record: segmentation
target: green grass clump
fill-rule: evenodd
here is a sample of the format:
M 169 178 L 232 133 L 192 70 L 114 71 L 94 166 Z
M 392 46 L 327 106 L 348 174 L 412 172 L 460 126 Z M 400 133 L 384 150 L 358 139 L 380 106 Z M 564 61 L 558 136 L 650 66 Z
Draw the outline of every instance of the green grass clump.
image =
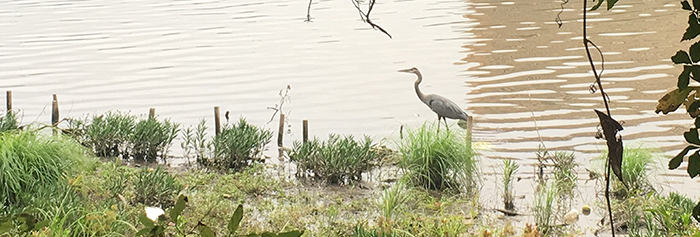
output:
M 211 141 L 207 140 L 207 131 L 206 120 L 202 119 L 198 125 L 194 128 L 190 127 L 181 131 L 183 142 L 181 143 L 181 147 L 184 153 L 184 156 L 187 160 L 189 165 L 190 161 L 190 158 L 194 157 L 196 163 L 202 165 L 206 164 L 207 159 L 211 153 L 212 147 L 213 145 Z
M 265 144 L 269 143 L 272 136 L 272 132 L 247 123 L 245 119 L 241 118 L 238 123 L 231 125 L 227 124 L 222 128 L 220 133 L 215 136 L 213 140 L 214 153 L 213 157 L 202 159 L 200 164 L 206 167 L 210 167 L 226 171 L 230 169 L 239 170 L 247 166 L 253 162 L 260 161 Z
M 356 141 L 352 135 L 342 136 L 331 134 L 327 141 L 320 142 L 315 138 L 305 143 L 295 141 L 290 156 L 291 160 L 297 163 L 297 176 L 306 176 L 312 173 L 316 177 L 331 184 L 338 184 L 361 180 L 363 172 L 369 171 L 377 165 L 381 157 L 378 156 L 371 139 L 366 135 L 363 140 Z
M 478 169 L 476 165 L 475 154 L 466 138 L 465 134 L 452 130 L 448 130 L 436 131 L 433 125 L 424 124 L 417 129 L 407 129 L 407 135 L 399 144 L 399 150 L 402 156 L 399 165 L 405 172 L 411 182 L 416 185 L 431 189 L 442 190 L 447 188 L 454 189 L 462 189 L 470 192 L 474 191 L 478 182 Z
M 534 206 L 532 208 L 535 219 L 536 224 L 539 232 L 546 236 L 554 231 L 556 231 L 557 225 L 556 221 L 558 220 L 556 213 L 556 205 L 555 201 L 557 198 L 557 192 L 558 188 L 556 183 L 552 182 L 545 182 L 535 194 Z
M 0 205 L 7 206 L 22 206 L 30 203 L 36 193 L 40 192 L 52 187 L 65 184 L 67 177 L 86 165 L 87 161 L 81 146 L 69 140 L 58 137 L 43 136 L 30 131 L 0 133 Z
M 73 137 L 76 141 L 93 150 L 96 156 L 103 157 L 120 157 L 126 160 L 132 159 L 138 162 L 155 162 L 159 159 L 166 163 L 167 154 L 172 142 L 179 132 L 179 123 L 174 123 L 167 119 L 160 121 L 154 118 L 150 118 L 139 121 L 136 116 L 130 115 L 126 113 L 116 112 L 107 112 L 106 114 L 93 116 L 92 119 L 69 119 L 68 124 L 69 128 L 65 130 L 69 136 Z
M 88 147 L 92 148 L 97 156 L 102 157 L 121 157 L 128 160 L 129 153 L 128 149 L 130 140 L 136 124 L 136 117 L 125 113 L 115 112 L 107 112 L 106 114 L 93 117 L 90 123 L 84 122 L 85 133 L 85 140 Z
M 168 150 L 174 139 L 179 131 L 179 123 L 173 123 L 167 119 L 161 122 L 154 118 L 151 118 L 139 121 L 135 126 L 130 140 L 131 148 L 131 154 L 134 160 L 139 161 L 156 162 L 158 157 L 165 162 L 167 157 Z
M 148 206 L 153 206 L 165 208 L 172 206 L 178 193 L 182 190 L 182 186 L 171 174 L 159 167 L 154 169 L 152 168 L 147 169 L 145 168 L 140 169 L 134 176 L 133 184 L 135 192 L 134 201 L 137 203 L 142 203 Z

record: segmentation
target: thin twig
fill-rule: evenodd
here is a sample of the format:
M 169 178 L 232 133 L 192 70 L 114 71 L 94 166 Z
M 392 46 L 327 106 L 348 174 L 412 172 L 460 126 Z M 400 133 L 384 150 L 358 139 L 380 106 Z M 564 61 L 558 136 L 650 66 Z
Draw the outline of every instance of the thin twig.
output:
M 385 30 L 380 26 L 372 22 L 370 18 L 370 14 L 375 4 L 376 0 L 369 0 L 367 13 L 364 13 L 361 8 L 359 0 L 351 0 L 353 4 L 356 8 L 357 9 L 361 19 L 368 24 L 374 29 L 375 29 L 379 30 L 385 34 L 389 37 L 392 38 L 392 36 Z
M 596 78 L 596 82 L 600 90 L 606 109 L 607 115 L 611 117 L 608 103 L 607 98 L 602 85 L 601 81 L 600 76 L 597 71 L 590 52 L 589 45 L 593 45 L 596 49 L 600 50 L 596 45 L 587 38 L 587 32 L 586 28 L 587 24 L 587 0 L 583 0 L 583 41 L 586 51 L 587 56 L 595 77 Z M 611 232 L 613 237 L 615 236 L 615 230 L 614 223 L 611 206 L 610 197 L 610 177 L 611 169 L 609 159 L 606 159 L 606 185 L 605 194 L 607 207 L 609 214 L 611 228 Z M 602 52 L 601 54 L 601 63 L 604 62 Z

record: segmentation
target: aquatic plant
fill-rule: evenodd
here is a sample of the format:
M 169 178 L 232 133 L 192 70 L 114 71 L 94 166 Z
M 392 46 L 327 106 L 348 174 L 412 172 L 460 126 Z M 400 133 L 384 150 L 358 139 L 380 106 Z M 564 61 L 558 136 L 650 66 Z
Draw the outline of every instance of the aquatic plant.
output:
M 186 129 L 181 131 L 181 136 L 183 140 L 181 144 L 181 148 L 183 149 L 184 155 L 188 162 L 190 162 L 190 158 L 194 156 L 196 163 L 205 167 L 209 164 L 206 163 L 212 152 L 213 143 L 207 139 L 207 128 L 205 119 L 201 119 L 199 124 L 195 128 L 189 127 Z
M 508 159 L 503 159 L 503 165 L 502 170 L 503 176 L 502 180 L 503 184 L 503 194 L 504 208 L 511 211 L 515 210 L 515 206 L 513 202 L 514 200 L 514 191 L 512 185 L 514 178 L 514 174 L 519 170 L 519 165 L 513 161 Z
M 130 144 L 129 151 L 135 161 L 157 162 L 158 158 L 164 162 L 166 162 L 167 155 L 169 148 L 179 131 L 179 123 L 174 123 L 167 119 L 159 121 L 155 118 L 150 118 L 140 121 L 134 126 L 133 133 L 130 137 L 129 144 Z
M 201 164 L 205 166 L 221 170 L 228 171 L 229 169 L 238 170 L 247 166 L 253 162 L 260 162 L 264 146 L 269 143 L 272 136 L 272 132 L 247 123 L 245 119 L 241 118 L 237 124 L 229 125 L 225 124 L 220 133 L 216 135 L 213 140 L 214 156 L 206 159 L 201 159 Z M 199 144 L 204 144 L 204 141 L 198 140 Z M 202 148 L 202 145 L 196 146 Z
M 128 150 L 129 146 L 129 142 L 133 133 L 136 122 L 136 117 L 125 113 L 110 111 L 103 115 L 93 116 L 91 121 L 85 127 L 86 142 L 94 151 L 96 156 L 103 157 L 117 157 L 121 156 L 125 159 L 129 159 L 129 154 Z
M 557 227 L 556 222 L 558 219 L 555 211 L 556 211 L 555 201 L 557 197 L 557 184 L 553 182 L 545 182 L 543 186 L 542 184 L 539 189 L 535 194 L 535 198 L 534 203 L 532 209 L 535 219 L 537 230 L 543 234 L 544 237 L 556 230 Z
M 453 130 L 445 130 L 437 132 L 434 128 L 432 124 L 425 123 L 417 129 L 406 129 L 407 135 L 399 143 L 399 150 L 402 156 L 399 165 L 404 171 L 411 183 L 426 188 L 440 190 L 448 188 L 455 189 L 463 189 L 469 192 L 474 191 L 478 182 L 479 172 L 476 165 L 475 154 L 466 138 L 465 134 Z
M 381 212 L 380 226 L 390 228 L 392 224 L 397 212 L 404 208 L 406 204 L 411 196 L 408 194 L 406 185 L 402 182 L 397 182 L 395 185 L 389 188 L 385 189 L 381 196 L 379 204 Z
M 0 133 L 7 131 L 16 130 L 18 127 L 19 122 L 18 121 L 16 117 L 16 113 L 11 111 L 8 112 L 4 114 L 6 115 L 0 117 Z
M 297 176 L 302 177 L 312 175 L 331 184 L 337 184 L 355 181 L 362 179 L 362 173 L 368 171 L 377 166 L 381 158 L 377 155 L 377 151 L 371 139 L 366 135 L 363 140 L 356 141 L 352 135 L 343 136 L 331 134 L 326 141 L 320 142 L 315 138 L 305 143 L 295 141 L 290 155 L 290 159 L 297 163 Z
M 135 174 L 133 182 L 134 192 L 134 201 L 137 203 L 141 203 L 150 206 L 157 206 L 165 208 L 172 206 L 174 202 L 175 198 L 182 189 L 182 185 L 170 174 L 159 166 L 156 168 L 142 168 Z

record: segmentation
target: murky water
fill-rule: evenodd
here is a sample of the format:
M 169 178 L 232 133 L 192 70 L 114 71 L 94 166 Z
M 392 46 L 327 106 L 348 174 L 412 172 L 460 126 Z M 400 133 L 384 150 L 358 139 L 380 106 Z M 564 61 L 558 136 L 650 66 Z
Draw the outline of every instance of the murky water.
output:
M 554 20 L 560 9 L 560 2 L 504 1 L 379 1 L 372 13 L 373 21 L 389 31 L 391 39 L 362 22 L 350 1 L 314 1 L 311 8 L 312 22 L 305 22 L 307 2 L 283 0 L 263 1 L 168 0 L 130 1 L 85 0 L 81 1 L 12 1 L 0 2 L 0 89 L 14 91 L 14 108 L 23 112 L 23 123 L 49 121 L 51 94 L 58 94 L 62 117 L 79 117 L 115 109 L 144 115 L 153 106 L 160 116 L 182 122 L 184 126 L 194 125 L 202 118 L 213 121 L 213 106 L 219 106 L 235 119 L 240 116 L 257 125 L 275 128 L 277 121 L 267 124 L 273 112 L 269 107 L 279 103 L 279 90 L 291 85 L 291 100 L 283 105 L 291 126 L 285 142 L 300 138 L 301 119 L 310 120 L 310 135 L 324 137 L 329 133 L 370 135 L 376 139 L 396 139 L 401 124 L 412 126 L 435 119 L 435 115 L 417 99 L 412 87 L 415 76 L 395 71 L 418 66 L 425 78 L 421 87 L 425 93 L 436 93 L 452 99 L 475 117 L 474 139 L 482 144 L 487 177 L 499 172 L 497 158 L 517 159 L 522 164 L 523 176 L 528 176 L 541 140 L 551 150 L 574 150 L 584 166 L 604 148 L 604 141 L 593 139 L 598 121 L 593 109 L 605 110 L 600 95 L 588 91 L 593 79 L 582 44 L 580 2 L 569 2 L 561 16 L 565 24 L 559 29 Z M 672 155 L 685 145 L 681 133 L 692 125 L 684 114 L 656 115 L 654 111 L 657 99 L 674 86 L 679 70 L 668 59 L 679 49 L 687 49 L 689 43 L 679 41 L 687 22 L 677 1 L 644 1 L 640 2 L 621 2 L 611 11 L 598 11 L 590 14 L 589 36 L 602 50 L 605 58 L 604 87 L 610 97 L 613 117 L 624 122 L 623 136 L 628 146 L 647 145 Z M 681 183 L 693 184 L 681 170 L 665 174 L 663 179 L 677 189 Z

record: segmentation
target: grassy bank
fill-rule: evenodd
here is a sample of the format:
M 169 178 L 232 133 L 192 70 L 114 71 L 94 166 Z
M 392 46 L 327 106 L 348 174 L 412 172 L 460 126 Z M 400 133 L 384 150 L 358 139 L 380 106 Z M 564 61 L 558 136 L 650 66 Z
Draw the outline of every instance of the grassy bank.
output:
M 521 169 L 515 160 L 502 162 L 503 178 L 495 184 L 483 183 L 478 157 L 464 131 L 454 128 L 438 132 L 431 124 L 407 129 L 406 137 L 395 142 L 399 151 L 390 151 L 366 137 L 358 139 L 351 136 L 331 135 L 325 140 L 316 138 L 307 143 L 296 143 L 289 156 L 298 169 L 293 170 L 263 162 L 262 151 L 270 139 L 270 132 L 240 120 L 236 124 L 226 125 L 219 135 L 207 136 L 204 120 L 199 126 L 182 130 L 186 157 L 194 157 L 196 166 L 191 168 L 174 168 L 147 162 L 134 167 L 133 160 L 150 161 L 150 157 L 164 159 L 164 144 L 169 144 L 179 127 L 174 123 L 152 119 L 140 121 L 125 114 L 112 114 L 74 125 L 70 136 L 54 135 L 51 131 L 31 129 L 19 130 L 12 126 L 0 134 L 0 203 L 3 207 L 0 217 L 0 236 L 183 236 L 278 236 L 295 236 L 303 231 L 303 236 L 574 236 L 583 232 L 576 224 L 581 209 L 571 204 L 576 195 L 578 165 L 573 153 L 541 151 L 537 154 L 540 172 L 534 175 L 536 185 L 532 203 L 515 203 L 514 183 Z M 613 183 L 616 215 L 620 228 L 631 236 L 690 236 L 698 233 L 698 224 L 689 215 L 694 201 L 678 194 L 660 195 L 653 180 L 646 179 L 656 159 L 647 149 L 628 149 L 623 167 L 627 183 Z M 478 202 L 480 185 L 502 185 L 503 210 L 487 209 Z M 397 179 L 378 180 L 368 173 L 392 172 Z M 144 157 L 132 155 L 137 147 L 143 151 Z M 510 224 L 517 220 L 528 220 L 532 223 Z M 109 127 L 113 133 L 101 131 L 99 126 Z M 148 218 L 154 212 L 162 212 L 163 216 Z M 156 139 L 150 139 L 143 134 L 155 134 Z M 140 122 L 140 132 L 133 132 Z

